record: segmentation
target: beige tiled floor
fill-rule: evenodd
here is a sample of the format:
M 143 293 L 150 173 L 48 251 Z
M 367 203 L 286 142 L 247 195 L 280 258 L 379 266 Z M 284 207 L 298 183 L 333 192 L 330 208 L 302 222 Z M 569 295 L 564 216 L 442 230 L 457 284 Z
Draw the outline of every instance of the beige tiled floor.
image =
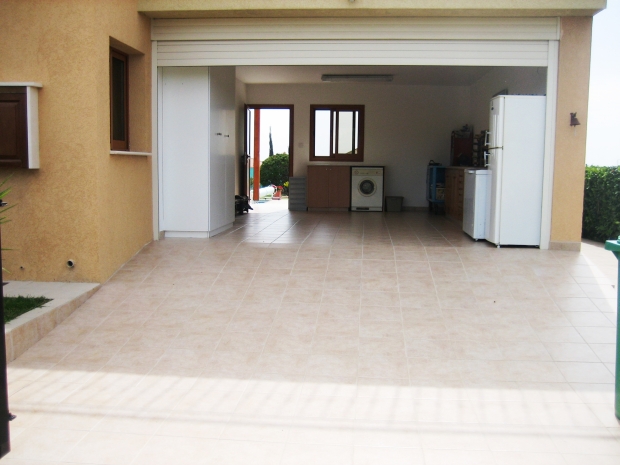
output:
M 268 212 L 247 214 L 236 222 L 235 229 L 212 240 L 165 240 L 148 246 L 63 324 L 9 366 L 11 410 L 19 417 L 12 423 L 13 449 L 6 462 L 17 464 L 293 464 L 350 465 L 620 464 L 620 426 L 613 414 L 616 296 L 616 262 L 611 254 L 586 244 L 583 254 L 512 248 L 499 249 L 471 241 L 446 219 L 421 213 L 383 214 L 321 214 Z

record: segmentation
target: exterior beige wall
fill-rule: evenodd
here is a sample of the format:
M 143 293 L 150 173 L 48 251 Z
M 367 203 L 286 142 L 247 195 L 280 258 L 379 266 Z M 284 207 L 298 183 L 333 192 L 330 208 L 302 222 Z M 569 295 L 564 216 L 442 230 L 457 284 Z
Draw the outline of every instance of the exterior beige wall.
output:
M 39 96 L 40 152 L 41 168 L 37 170 L 0 170 L 0 179 L 14 173 L 9 183 L 14 189 L 5 200 L 16 206 L 9 213 L 11 222 L 3 226 L 3 245 L 13 250 L 4 253 L 4 265 L 11 273 L 7 279 L 102 282 L 152 238 L 151 158 L 111 156 L 109 141 L 109 56 L 110 36 L 145 54 L 131 58 L 130 101 L 132 150 L 150 150 L 151 117 L 150 88 L 150 26 L 148 18 L 136 13 L 136 1 L 119 0 L 102 2 L 26 0 L 5 0 L 0 3 L 0 81 L 34 81 L 43 83 Z M 75 259 L 76 267 L 70 270 L 66 265 L 67 259 Z
M 585 169 L 585 156 L 589 85 L 592 17 L 579 17 L 577 18 L 562 18 L 559 57 L 558 88 L 554 174 L 551 240 L 553 248 L 571 247 L 571 243 L 579 243 L 581 239 Z M 570 113 L 576 112 L 581 126 L 570 127 Z
M 606 7 L 606 0 L 450 0 L 440 2 L 436 0 L 356 0 L 352 1 L 342 0 L 139 0 L 138 10 L 151 17 L 166 18 L 217 17 L 292 17 L 313 16 L 317 17 L 368 16 L 558 16 L 591 15 Z

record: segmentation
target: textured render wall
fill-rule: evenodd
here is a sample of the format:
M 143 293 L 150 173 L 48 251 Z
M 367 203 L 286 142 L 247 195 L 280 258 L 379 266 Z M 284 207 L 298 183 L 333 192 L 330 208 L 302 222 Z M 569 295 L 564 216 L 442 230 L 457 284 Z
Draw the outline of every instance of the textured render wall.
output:
M 100 281 L 105 280 L 145 245 L 152 240 L 152 223 L 153 219 L 151 157 L 141 157 L 117 155 L 109 156 L 109 42 L 111 37 L 141 53 L 129 55 L 130 151 L 151 152 L 151 59 L 150 20 L 137 12 L 136 1 L 119 0 L 107 1 L 97 1 L 98 43 L 97 52 L 97 84 L 98 119 L 96 132 L 99 154 L 96 158 L 99 175 L 98 220 L 99 235 Z
M 551 240 L 555 248 L 562 247 L 562 243 L 580 243 L 582 220 L 587 118 L 589 90 L 589 79 L 592 21 L 592 17 L 580 17 L 578 18 L 562 18 L 561 25 L 562 30 L 560 43 L 555 153 L 553 198 Z M 582 125 L 570 128 L 570 112 L 575 112 Z
M 110 36 L 115 36 L 137 49 L 150 50 L 148 20 L 137 13 L 134 1 L 88 2 L 84 1 L 4 0 L 0 3 L 0 81 L 37 81 L 43 84 L 39 97 L 40 147 L 41 168 L 37 170 L 0 170 L 1 179 L 14 172 L 10 181 L 13 191 L 6 200 L 17 206 L 10 211 L 11 224 L 3 225 L 3 245 L 14 250 L 4 253 L 4 264 L 10 271 L 9 279 L 101 282 L 151 238 L 150 160 L 141 159 L 120 159 L 109 156 L 109 88 L 108 53 Z M 147 91 L 140 105 L 148 108 L 133 133 L 143 140 L 143 149 L 150 149 L 150 95 Z M 71 270 L 65 266 L 68 259 L 75 259 L 77 266 Z M 150 67 L 147 63 L 144 79 L 150 83 Z M 132 89 L 130 99 L 136 98 Z
M 40 153 L 41 168 L 37 170 L 0 170 L 0 178 L 14 172 L 10 181 L 13 191 L 6 200 L 16 207 L 10 211 L 11 224 L 3 225 L 3 245 L 14 250 L 4 253 L 4 266 L 11 272 L 9 279 L 95 281 L 99 278 L 97 194 L 93 187 L 97 185 L 97 177 L 94 165 L 97 149 L 95 133 L 97 117 L 95 58 L 91 52 L 95 47 L 96 39 L 92 29 L 84 26 L 93 23 L 94 15 L 91 7 L 84 3 L 6 0 L 0 3 L 0 81 L 39 81 L 44 86 L 39 95 Z M 79 266 L 69 271 L 65 264 L 67 259 L 75 259 Z
M 175 17 L 179 18 L 202 17 L 238 17 L 316 16 L 503 16 L 553 16 L 593 14 L 606 6 L 606 0 L 447 0 L 443 1 L 431 0 L 359 0 L 352 2 L 345 0 L 139 0 L 138 10 L 152 17 Z

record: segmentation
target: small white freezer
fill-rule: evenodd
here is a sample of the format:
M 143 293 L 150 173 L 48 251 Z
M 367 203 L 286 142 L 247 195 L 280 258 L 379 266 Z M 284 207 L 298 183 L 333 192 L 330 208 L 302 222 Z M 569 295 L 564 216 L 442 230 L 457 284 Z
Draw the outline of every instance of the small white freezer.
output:
M 463 223 L 463 231 L 476 240 L 485 239 L 486 216 L 487 204 L 487 184 L 489 171 L 482 169 L 466 169 L 464 179 L 464 200 Z

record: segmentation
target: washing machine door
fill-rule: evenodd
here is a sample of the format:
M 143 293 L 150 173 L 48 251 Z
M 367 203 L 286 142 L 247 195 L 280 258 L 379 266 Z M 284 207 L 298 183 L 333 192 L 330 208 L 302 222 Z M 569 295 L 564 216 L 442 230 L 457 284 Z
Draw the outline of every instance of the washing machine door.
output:
M 366 178 L 361 180 L 358 184 L 358 192 L 363 196 L 368 197 L 374 195 L 377 190 L 377 185 L 375 181 L 371 179 Z

